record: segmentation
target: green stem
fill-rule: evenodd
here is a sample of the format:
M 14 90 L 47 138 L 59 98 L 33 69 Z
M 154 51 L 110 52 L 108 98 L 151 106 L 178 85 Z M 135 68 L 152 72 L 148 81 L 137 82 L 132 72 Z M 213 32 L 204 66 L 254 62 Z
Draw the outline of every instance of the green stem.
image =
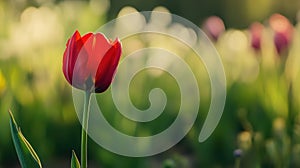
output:
M 90 107 L 90 101 L 91 93 L 88 91 L 86 91 L 85 94 L 84 104 L 84 108 L 82 122 L 82 128 L 81 145 L 81 168 L 87 168 L 87 136 L 88 124 L 89 115 Z
M 235 163 L 235 168 L 240 168 L 240 162 L 241 162 L 240 158 L 236 158 Z

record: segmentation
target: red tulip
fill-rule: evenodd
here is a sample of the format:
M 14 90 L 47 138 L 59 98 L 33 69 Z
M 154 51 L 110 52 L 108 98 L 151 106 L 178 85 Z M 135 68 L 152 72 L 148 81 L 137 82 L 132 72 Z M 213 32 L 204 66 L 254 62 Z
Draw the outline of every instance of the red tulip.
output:
M 108 88 L 111 83 L 117 67 L 121 54 L 121 42 L 117 39 L 113 42 L 107 39 L 103 34 L 99 33 L 89 33 L 81 37 L 80 33 L 76 30 L 72 37 L 68 40 L 64 54 L 63 59 L 63 72 L 66 79 L 73 87 L 83 90 L 88 91 L 99 93 L 104 92 Z

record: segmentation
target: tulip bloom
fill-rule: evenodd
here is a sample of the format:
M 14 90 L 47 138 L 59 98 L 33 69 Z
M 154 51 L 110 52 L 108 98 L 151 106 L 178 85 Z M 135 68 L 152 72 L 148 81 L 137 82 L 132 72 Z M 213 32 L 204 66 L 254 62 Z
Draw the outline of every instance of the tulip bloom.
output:
M 81 37 L 80 33 L 76 31 L 67 42 L 66 47 L 63 58 L 63 73 L 67 81 L 74 87 L 82 90 L 99 93 L 104 92 L 108 88 L 111 83 L 119 61 L 121 54 L 121 42 L 117 39 L 113 42 L 107 39 L 103 34 L 99 33 L 89 33 Z

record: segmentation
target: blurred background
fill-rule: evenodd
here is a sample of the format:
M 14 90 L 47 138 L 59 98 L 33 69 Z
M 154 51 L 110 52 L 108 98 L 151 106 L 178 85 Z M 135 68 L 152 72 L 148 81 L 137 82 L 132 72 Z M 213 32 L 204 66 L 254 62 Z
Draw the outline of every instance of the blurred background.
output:
M 210 83 L 204 66 L 186 46 L 180 46 L 175 42 L 163 37 L 157 37 L 150 43 L 136 36 L 122 41 L 125 55 L 137 49 L 157 45 L 163 45 L 167 48 L 178 51 L 184 58 L 198 78 L 201 100 L 198 118 L 194 126 L 186 137 L 178 144 L 167 151 L 155 156 L 142 158 L 133 158 L 121 156 L 105 150 L 90 140 L 89 145 L 89 167 L 106 167 L 110 168 L 125 167 L 217 167 L 300 167 L 300 118 L 299 114 L 300 100 L 300 0 L 277 1 L 267 0 L 229 0 L 225 1 L 213 0 L 208 1 L 200 0 L 159 0 L 145 1 L 129 0 L 125 1 L 111 0 L 68 1 L 54 0 L 0 0 L 0 164 L 0 168 L 19 167 L 16 153 L 10 136 L 8 110 L 11 109 L 25 136 L 35 149 L 45 167 L 70 167 L 71 149 L 80 154 L 80 140 L 81 126 L 77 118 L 72 99 L 72 90 L 64 78 L 62 71 L 62 58 L 67 40 L 77 28 L 80 33 L 93 32 L 108 21 L 126 13 L 145 10 L 154 10 L 168 12 L 184 17 L 203 29 L 219 52 L 224 65 L 227 81 L 227 98 L 224 112 L 221 121 L 212 136 L 203 143 L 198 143 L 197 139 L 209 107 L 210 99 Z M 149 107 L 148 94 L 152 88 L 159 87 L 164 90 L 168 98 L 168 103 L 163 115 L 149 123 L 134 123 L 118 113 L 112 102 L 110 90 L 97 96 L 104 106 L 104 115 L 113 126 L 121 131 L 130 135 L 143 136 L 155 134 L 167 128 L 176 118 L 180 101 L 180 92 L 175 80 L 170 75 L 147 69 L 138 74 L 134 79 L 130 88 L 131 99 L 138 108 L 143 109 Z

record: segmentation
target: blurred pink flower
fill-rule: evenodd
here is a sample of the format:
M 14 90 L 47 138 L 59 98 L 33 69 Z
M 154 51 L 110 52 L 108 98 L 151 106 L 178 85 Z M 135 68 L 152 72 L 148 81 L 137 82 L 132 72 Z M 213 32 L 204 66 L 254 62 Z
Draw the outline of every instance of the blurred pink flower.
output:
M 274 42 L 277 52 L 280 53 L 288 47 L 292 40 L 293 31 L 293 27 L 289 20 L 284 16 L 279 14 L 274 14 L 270 17 L 269 22 L 270 26 L 274 32 Z
M 219 37 L 225 30 L 225 28 L 224 23 L 222 19 L 216 16 L 212 16 L 208 18 L 204 21 L 203 28 L 205 32 L 212 40 L 217 41 Z
M 251 47 L 256 50 L 260 50 L 261 48 L 262 33 L 264 28 L 264 27 L 261 23 L 257 22 L 255 22 L 251 24 L 249 31 L 250 33 Z

